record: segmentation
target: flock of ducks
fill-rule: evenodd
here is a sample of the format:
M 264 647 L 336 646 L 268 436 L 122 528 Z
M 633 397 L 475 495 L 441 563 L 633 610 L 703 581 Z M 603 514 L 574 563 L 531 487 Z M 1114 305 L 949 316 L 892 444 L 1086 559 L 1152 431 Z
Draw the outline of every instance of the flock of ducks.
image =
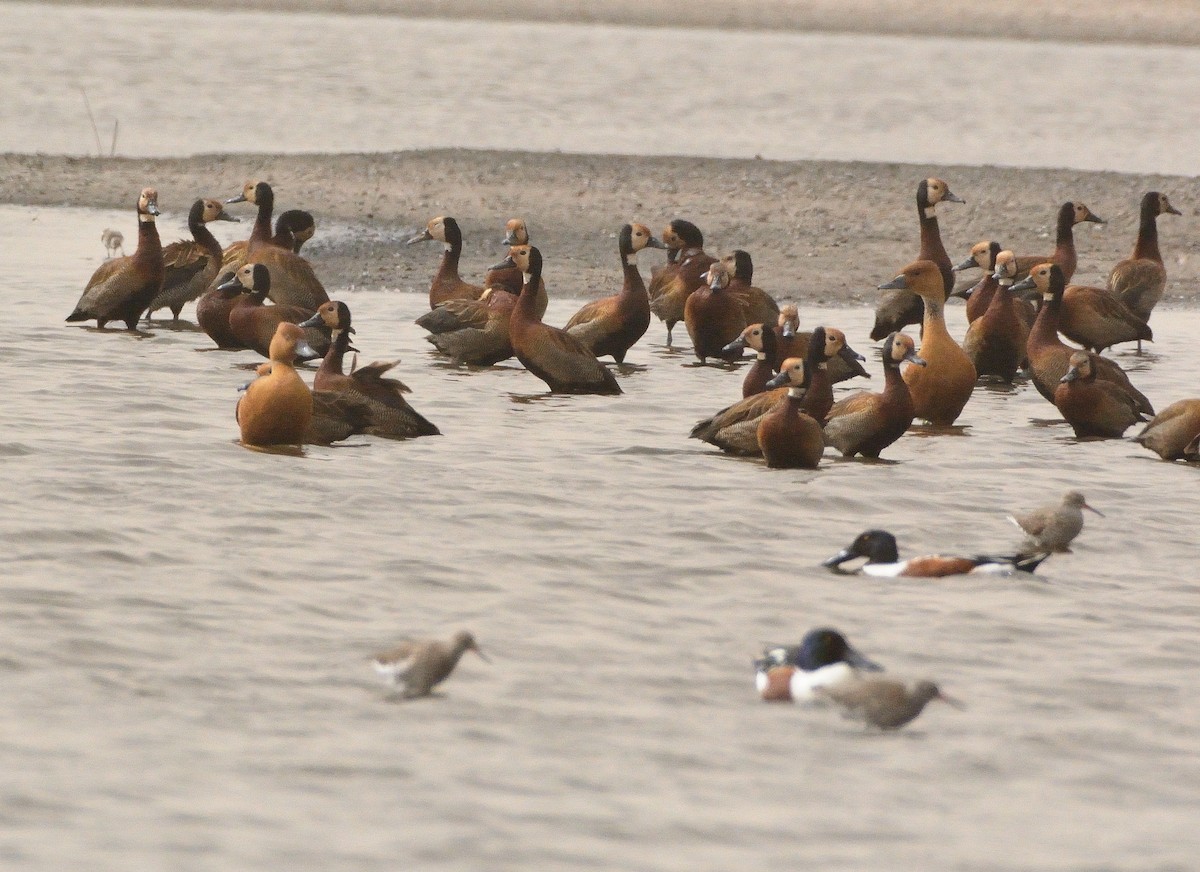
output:
M 416 320 L 438 352 L 466 365 L 486 367 L 514 357 L 554 393 L 621 394 L 621 384 L 602 356 L 620 365 L 657 316 L 666 326 L 669 347 L 675 326 L 683 320 L 697 361 L 727 367 L 752 352 L 739 399 L 695 425 L 690 435 L 733 455 L 761 457 L 769 468 L 818 468 L 828 447 L 848 457 L 877 458 L 919 419 L 941 428 L 956 424 L 981 377 L 1009 382 L 1024 374 L 1082 438 L 1119 438 L 1133 425 L 1148 421 L 1134 440 L 1168 460 L 1200 460 L 1200 399 L 1181 399 L 1158 413 L 1103 350 L 1119 343 L 1152 340 L 1149 318 L 1166 285 L 1156 219 L 1179 213 L 1159 191 L 1144 194 L 1133 253 L 1112 267 L 1105 288 L 1069 284 L 1077 266 L 1073 227 L 1102 220 L 1081 202 L 1064 202 L 1057 213 L 1056 248 L 1050 255 L 1020 255 L 989 239 L 973 245 L 966 260 L 954 266 L 940 238 L 939 205 L 965 202 L 941 179 L 928 178 L 917 186 L 919 248 L 916 258 L 885 283 L 870 337 L 882 343 L 883 390 L 857 392 L 834 402 L 832 384 L 868 373 L 842 330 L 826 324 L 801 332 L 798 312 L 755 286 L 752 256 L 742 249 L 718 258 L 705 253 L 703 232 L 687 219 L 672 219 L 658 239 L 646 225 L 629 222 L 616 237 L 623 282 L 619 293 L 587 303 L 560 328 L 542 321 L 548 304 L 542 256 L 519 217 L 504 226 L 508 255 L 476 285 L 461 278 L 462 231 L 454 217 L 438 216 L 408 243 L 436 241 L 445 248 L 429 288 L 430 311 Z M 283 211 L 273 225 L 274 193 L 269 183 L 252 180 L 226 201 L 197 198 L 188 215 L 192 239 L 161 246 L 155 222 L 159 212 L 155 188 L 141 190 L 137 201 L 138 243 L 133 255 L 124 256 L 120 232 L 104 231 L 107 260 L 96 270 L 67 321 L 123 322 L 130 331 L 157 309 L 168 308 L 177 321 L 185 304 L 195 299 L 198 324 L 220 349 L 251 348 L 266 358 L 236 406 L 242 444 L 257 448 L 325 444 L 362 432 L 396 439 L 438 434 L 439 429 L 409 406 L 404 384 L 386 375 L 396 363 L 378 362 L 358 368 L 350 311 L 345 302 L 331 300 L 301 249 L 316 229 L 310 212 Z M 931 681 L 910 686 L 874 675 L 838 632 L 820 628 L 797 646 L 770 649 L 759 662 L 759 688 L 765 699 L 827 698 L 881 728 L 907 724 L 930 700 L 946 698 Z M 1012 518 L 1030 536 L 1020 554 L 1000 558 L 931 556 L 900 561 L 895 538 L 884 530 L 869 530 L 824 564 L 833 569 L 854 558 L 865 558 L 861 572 L 887 576 L 938 576 L 985 571 L 1033 571 L 1048 554 L 1063 550 L 1082 527 L 1083 496 L 1073 491 L 1059 504 Z M 415 639 L 375 658 L 378 667 L 404 687 L 404 697 L 423 696 L 448 676 L 464 651 L 479 649 L 465 630 L 449 642 Z M 222 249 L 206 225 L 237 220 L 224 207 L 244 201 L 258 208 L 250 238 Z M 943 310 L 950 295 L 965 296 L 968 328 L 961 343 L 948 331 Z M 647 249 L 666 249 L 666 260 L 644 281 L 636 258 Z M 954 294 L 955 273 L 982 269 L 978 284 Z M 294 364 L 321 359 L 311 388 Z M 838 681 L 804 682 L 837 665 Z M 919 346 L 903 329 L 920 323 Z

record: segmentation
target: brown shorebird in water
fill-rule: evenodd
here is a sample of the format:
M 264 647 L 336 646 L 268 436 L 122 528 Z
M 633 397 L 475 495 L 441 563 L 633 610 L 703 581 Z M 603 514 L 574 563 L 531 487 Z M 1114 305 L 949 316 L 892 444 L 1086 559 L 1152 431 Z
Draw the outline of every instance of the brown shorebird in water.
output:
M 1070 542 L 1081 532 L 1084 522 L 1082 510 L 1086 509 L 1102 517 L 1102 513 L 1088 505 L 1082 493 L 1073 490 L 1065 493 L 1060 504 L 1050 504 L 1025 512 L 1015 512 L 1008 518 L 1026 533 L 1030 543 L 1040 551 L 1070 553 Z
M 449 676 L 465 651 L 472 650 L 486 662 L 490 662 L 478 647 L 472 634 L 467 631 L 459 631 L 452 638 L 449 643 L 432 639 L 417 639 L 407 640 L 388 650 L 375 655 L 373 661 L 377 671 L 403 687 L 402 698 L 416 698 L 430 695 L 433 688 Z
M 943 694 L 935 683 L 925 680 L 919 681 L 910 688 L 900 680 L 872 677 L 852 682 L 815 688 L 816 695 L 827 697 L 842 707 L 848 717 L 852 717 L 884 730 L 897 729 L 916 718 L 930 701 L 938 699 L 960 709 L 964 707 L 960 702 Z

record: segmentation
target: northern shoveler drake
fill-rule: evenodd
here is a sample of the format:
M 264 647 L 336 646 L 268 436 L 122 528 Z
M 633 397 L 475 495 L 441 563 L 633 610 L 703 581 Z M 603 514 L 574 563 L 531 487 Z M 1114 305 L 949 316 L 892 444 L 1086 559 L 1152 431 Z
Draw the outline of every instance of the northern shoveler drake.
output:
M 815 699 L 815 688 L 839 684 L 855 680 L 859 671 L 882 671 L 881 666 L 865 657 L 849 644 L 845 636 L 835 629 L 823 627 L 809 630 L 798 645 L 768 647 L 755 662 L 757 691 L 765 701 L 782 702 L 808 702 Z
M 1049 554 L 1045 552 L 1000 556 L 981 555 L 973 557 L 930 555 L 900 561 L 895 537 L 890 532 L 875 529 L 862 532 L 850 545 L 822 563 L 824 567 L 835 568 L 848 561 L 862 557 L 868 561 L 858 571 L 868 575 L 882 577 L 942 577 L 969 573 L 1010 574 L 1017 571 L 1032 573 Z

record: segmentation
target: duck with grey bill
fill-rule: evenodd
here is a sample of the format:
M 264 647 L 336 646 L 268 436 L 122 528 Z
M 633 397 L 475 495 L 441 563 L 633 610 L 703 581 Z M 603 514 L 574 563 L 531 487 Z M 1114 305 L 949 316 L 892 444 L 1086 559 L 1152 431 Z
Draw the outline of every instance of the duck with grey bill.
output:
M 491 662 L 479 648 L 472 634 L 467 631 L 459 631 L 447 642 L 434 639 L 407 639 L 391 649 L 376 654 L 373 659 L 375 670 L 403 688 L 400 694 L 402 698 L 409 699 L 429 696 L 434 688 L 451 674 L 463 654 L 470 649 L 486 662 Z
M 902 681 L 880 677 L 866 677 L 850 683 L 816 688 L 817 695 L 831 700 L 842 708 L 847 717 L 861 720 L 881 730 L 898 729 L 916 718 L 930 701 L 939 700 L 961 710 L 966 708 L 961 702 L 944 694 L 933 681 L 920 680 L 910 687 Z
M 1103 518 L 1103 513 L 1090 506 L 1081 492 L 1072 490 L 1065 493 L 1060 503 L 1046 505 L 1024 512 L 1015 512 L 1008 516 L 1009 520 L 1027 534 L 1029 543 L 1040 550 L 1050 552 L 1070 553 L 1069 545 L 1082 529 L 1084 524 L 1083 509 L 1088 510 Z
M 867 658 L 854 648 L 838 630 L 823 627 L 809 630 L 798 645 L 768 647 L 754 663 L 756 672 L 756 686 L 762 699 L 769 701 L 785 701 L 808 702 L 814 700 L 816 688 L 855 681 L 860 671 L 873 672 L 882 671 L 882 667 Z

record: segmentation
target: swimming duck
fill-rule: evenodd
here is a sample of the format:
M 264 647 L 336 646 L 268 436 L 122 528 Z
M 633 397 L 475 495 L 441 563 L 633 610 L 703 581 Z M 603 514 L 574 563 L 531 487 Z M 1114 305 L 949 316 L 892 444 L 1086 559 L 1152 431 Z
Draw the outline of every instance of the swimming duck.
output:
M 916 199 L 919 219 L 920 247 L 917 259 L 934 262 L 943 280 L 943 303 L 954 286 L 953 264 L 942 243 L 937 216 L 938 203 L 966 203 L 963 199 L 952 193 L 945 181 L 929 177 L 918 184 Z M 922 302 L 907 289 L 898 289 L 895 294 L 886 295 L 876 310 L 875 324 L 870 335 L 871 340 L 878 341 L 910 324 L 921 323 L 923 316 Z
M 110 321 L 124 321 L 128 330 L 135 330 L 143 312 L 161 289 L 164 276 L 163 251 L 155 220 L 160 213 L 157 203 L 157 190 L 147 187 L 140 192 L 136 206 L 139 230 L 137 247 L 133 255 L 106 261 L 94 271 L 73 311 L 66 318 L 66 322 L 77 322 L 95 319 L 98 327 L 103 327 Z
M 1078 350 L 1063 343 L 1057 335 L 1065 285 L 1062 270 L 1055 264 L 1046 263 L 1035 267 L 1028 277 L 1013 286 L 1014 293 L 1037 287 L 1044 301 L 1029 335 L 1026 347 L 1030 377 L 1040 394 L 1053 404 L 1057 387 L 1070 365 L 1070 356 Z M 1098 356 L 1091 362 L 1098 378 L 1113 382 L 1130 394 L 1136 402 L 1138 410 L 1148 415 L 1153 415 L 1153 409 L 1148 399 L 1131 384 L 1126 373 L 1113 361 Z
M 373 662 L 376 670 L 396 684 L 403 686 L 402 698 L 416 698 L 429 696 L 433 688 L 450 676 L 465 651 L 473 651 L 487 663 L 488 659 L 479 648 L 472 634 L 467 631 L 458 631 L 448 643 L 433 639 L 408 639 L 392 648 L 374 655 Z
M 882 667 L 865 657 L 848 642 L 843 634 L 834 629 L 823 627 L 809 630 L 798 645 L 768 647 L 754 663 L 756 688 L 764 701 L 809 702 L 816 698 L 816 687 L 838 684 L 854 680 L 860 671 L 881 671 Z
M 637 265 L 637 253 L 646 248 L 665 248 L 664 244 L 653 236 L 649 228 L 642 224 L 625 224 L 618 236 L 618 251 L 624 276 L 622 289 L 619 294 L 592 301 L 586 304 L 569 319 L 563 329 L 577 338 L 597 357 L 611 355 L 618 364 L 623 363 L 627 351 L 645 334 L 650 322 L 649 298 Z
M 504 290 L 516 296 L 520 294 L 523 282 L 523 276 L 519 268 L 508 258 L 489 269 L 484 280 L 484 287 Z M 520 218 L 511 218 L 506 223 L 503 244 L 509 247 L 530 244 L 530 236 L 526 222 Z M 540 291 L 544 293 L 544 286 Z
M 784 368 L 767 385 L 768 389 L 786 386 L 787 392 L 785 399 L 777 404 L 759 420 L 756 432 L 757 444 L 769 468 L 817 468 L 825 445 L 820 423 L 801 409 L 803 401 L 812 379 L 812 372 L 801 358 L 792 358 L 784 362 Z
M 835 403 L 826 416 L 824 431 L 826 443 L 840 451 L 845 458 L 857 454 L 876 459 L 883 450 L 901 437 L 907 430 L 914 418 L 913 404 L 908 387 L 900 373 L 900 364 L 905 361 L 924 367 L 927 363 L 916 354 L 913 339 L 904 333 L 893 333 L 884 341 L 883 360 L 885 385 L 882 393 L 857 392 Z
M 740 355 L 747 346 L 755 352 L 755 360 L 745 375 L 742 385 L 742 394 L 743 398 L 755 395 L 766 390 L 766 384 L 777 371 L 772 361 L 775 356 L 777 339 L 775 330 L 763 324 L 752 324 L 745 329 L 740 337 L 724 348 L 723 352 L 732 356 L 735 352 Z
M 725 360 L 730 355 L 722 349 L 736 339 L 746 327 L 745 309 L 738 298 L 728 290 L 731 279 L 728 268 L 718 261 L 710 265 L 705 275 L 707 283 L 689 293 L 684 308 L 684 318 L 688 333 L 693 343 L 694 353 L 701 363 L 706 363 L 709 357 Z
M 1077 437 L 1099 437 L 1120 438 L 1131 425 L 1147 419 L 1138 409 L 1136 400 L 1126 391 L 1112 382 L 1097 379 L 1094 363 L 1097 356 L 1087 351 L 1077 351 L 1070 356 L 1068 369 L 1055 391 L 1055 405 L 1074 431 Z
M 1174 402 L 1152 418 L 1133 441 L 1156 453 L 1164 460 L 1177 460 L 1181 459 L 1196 460 L 1200 458 L 1200 398 L 1190 398 Z
M 184 305 L 202 295 L 216 276 L 222 260 L 222 250 L 220 244 L 206 226 L 208 222 L 217 221 L 237 222 L 241 220 L 226 212 L 221 201 L 201 198 L 194 202 L 189 212 L 188 223 L 193 239 L 171 243 L 163 249 L 164 277 L 161 290 L 149 304 L 145 319 L 150 320 L 155 310 L 164 307 L 169 308 L 176 323 Z
M 313 407 L 312 393 L 292 365 L 296 355 L 315 356 L 315 352 L 306 347 L 303 330 L 295 324 L 285 322 L 278 324 L 269 348 L 270 369 L 250 384 L 236 406 L 235 416 L 240 429 L 242 444 L 255 446 L 302 445 L 312 415 Z
M 1115 294 L 1143 321 L 1148 321 L 1153 309 L 1162 296 L 1166 283 L 1166 273 L 1159 247 L 1156 219 L 1161 214 L 1181 215 L 1180 211 L 1172 206 L 1165 194 L 1152 191 L 1143 196 L 1140 205 L 1139 229 L 1131 256 L 1114 265 L 1108 277 L 1107 286 Z
M 1027 547 L 1046 552 L 1070 553 L 1069 544 L 1081 533 L 1084 523 L 1083 510 L 1085 509 L 1103 517 L 1103 513 L 1090 506 L 1082 493 L 1071 489 L 1064 494 L 1060 503 L 1045 505 L 1032 510 L 1011 513 L 1007 518 L 1027 534 Z
M 426 241 L 435 240 L 444 243 L 444 253 L 430 286 L 429 301 L 431 309 L 450 299 L 478 299 L 484 288 L 467 282 L 460 277 L 459 266 L 463 244 L 461 231 L 456 219 L 446 216 L 439 216 L 430 220 L 423 232 L 409 239 L 406 244 L 411 245 Z
M 350 337 L 353 330 L 349 307 L 342 301 L 332 301 L 319 307 L 316 314 L 299 326 L 304 327 L 323 325 L 331 330 L 332 342 L 314 378 L 315 390 L 350 394 L 366 402 L 372 414 L 366 432 L 373 435 L 394 438 L 411 438 L 429 435 L 440 435 L 438 428 L 413 409 L 402 394 L 410 392 L 408 387 L 398 380 L 384 376 L 400 361 L 375 362 L 359 368 L 355 359 L 349 374 L 343 373 L 345 352 L 351 350 Z
M 525 275 L 525 283 L 511 314 L 509 330 L 511 343 L 516 356 L 528 370 L 546 383 L 552 392 L 614 394 L 621 394 L 621 389 L 612 373 L 590 353 L 580 340 L 565 331 L 542 322 L 536 311 L 536 289 L 541 279 L 543 264 L 542 255 L 536 247 L 528 246 L 517 254 L 516 260 Z
M 1013 279 L 1004 271 L 996 271 L 996 262 L 1001 253 L 999 242 L 986 243 L 988 260 L 985 270 L 985 277 L 968 301 L 968 306 L 976 302 L 976 297 L 988 299 L 987 308 L 970 321 L 963 343 L 963 350 L 975 367 L 977 376 L 992 376 L 1011 383 L 1026 356 L 1026 347 L 1031 320 L 1027 323 L 1025 311 L 1032 311 L 1028 304 L 1016 297 L 1012 291 Z
M 1112 345 L 1127 342 L 1147 340 L 1152 342 L 1153 334 L 1147 323 L 1107 289 L 1077 285 L 1069 285 L 1064 289 L 1058 329 L 1066 338 L 1098 353 Z
M 977 376 L 974 364 L 948 332 L 943 315 L 945 292 L 941 271 L 935 262 L 920 259 L 906 267 L 893 281 L 880 285 L 880 289 L 906 289 L 912 291 L 923 301 L 925 312 L 922 324 L 922 339 L 918 355 L 927 362 L 925 367 L 910 367 L 902 374 L 912 396 L 915 416 L 938 426 L 950 426 L 956 421 L 971 395 Z
M 704 236 L 696 225 L 683 219 L 673 219 L 663 231 L 661 239 L 668 249 L 668 263 L 659 271 L 652 270 L 652 277 L 648 292 L 651 302 L 651 310 L 667 325 L 667 346 L 671 347 L 673 326 L 685 318 L 686 300 L 693 291 L 705 284 L 704 275 L 716 260 L 703 250 Z
M 758 323 L 771 324 L 777 322 L 781 314 L 780 306 L 769 294 L 752 284 L 754 271 L 752 259 L 748 252 L 738 249 L 722 257 L 721 261 L 729 272 L 730 278 L 728 290 L 739 298 L 743 306 L 745 319 L 748 324 Z
M 480 299 L 485 304 L 483 309 L 484 319 L 481 326 L 465 326 L 456 330 L 429 335 L 424 337 L 441 352 L 453 358 L 458 362 L 474 366 L 490 366 L 513 357 L 514 353 L 510 337 L 510 320 L 517 298 L 511 294 L 489 288 Z
M 932 555 L 900 561 L 895 537 L 887 531 L 875 529 L 863 532 L 848 546 L 821 564 L 826 567 L 837 568 L 848 561 L 866 557 L 866 562 L 858 571 L 870 576 L 885 577 L 942 577 L 965 574 L 1011 574 L 1016 571 L 1032 573 L 1049 554 L 1042 552 L 1004 556 L 980 556 L 968 557 Z
M 958 709 L 964 708 L 961 702 L 944 694 L 933 681 L 919 680 L 910 686 L 900 680 L 860 676 L 854 681 L 816 688 L 815 695 L 819 698 L 828 698 L 841 707 L 847 717 L 857 719 L 882 730 L 897 729 L 917 718 L 930 701 L 939 700 Z
M 288 305 L 264 305 L 272 284 L 272 274 L 264 264 L 250 263 L 239 269 L 233 278 L 219 286 L 218 291 L 240 293 L 229 312 L 230 332 L 241 347 L 251 348 L 263 356 L 269 356 L 269 349 L 276 333 L 277 325 L 283 322 L 299 324 L 311 316 L 312 312 L 301 307 Z M 304 333 L 306 344 L 312 348 L 314 357 L 322 357 L 329 347 L 328 330 L 322 327 L 310 327 Z M 302 355 L 300 359 L 310 359 Z

